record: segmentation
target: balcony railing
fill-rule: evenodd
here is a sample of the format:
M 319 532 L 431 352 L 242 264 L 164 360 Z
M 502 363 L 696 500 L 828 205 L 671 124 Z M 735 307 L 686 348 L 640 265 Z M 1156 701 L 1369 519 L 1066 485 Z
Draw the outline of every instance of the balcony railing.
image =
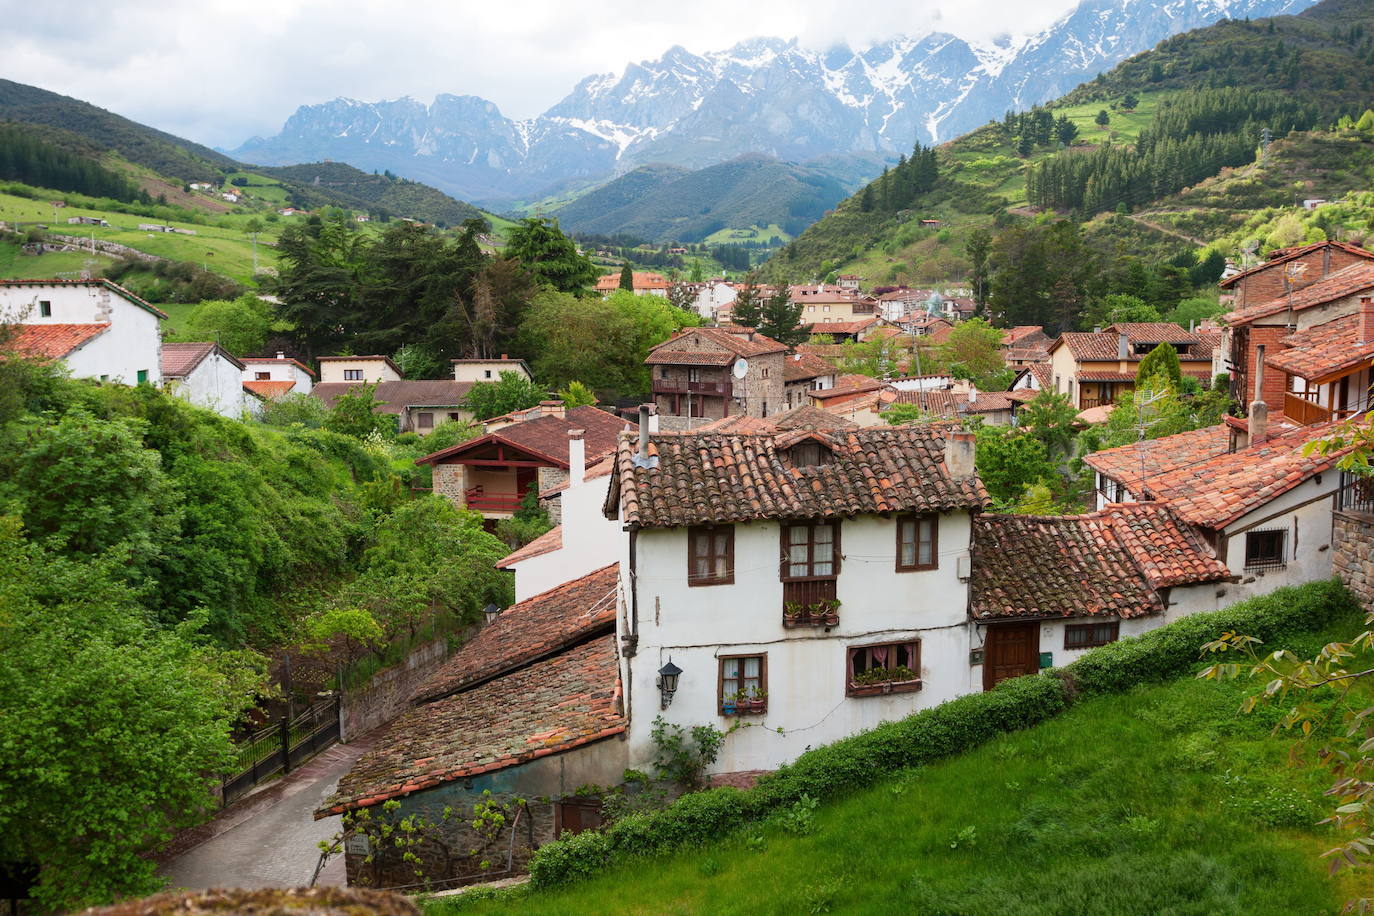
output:
M 1292 392 L 1285 392 L 1284 409 L 1284 414 L 1291 420 L 1302 425 L 1309 425 L 1325 422 L 1331 418 L 1331 412 L 1314 401 L 1317 392 L 1313 391 L 1305 395 Z
M 690 381 L 655 379 L 652 386 L 654 393 L 675 394 L 702 394 L 727 397 L 730 395 L 730 383 L 706 381 L 688 382 Z
M 1374 515 L 1374 476 L 1353 474 L 1342 472 L 1340 478 L 1340 486 L 1337 493 L 1337 504 L 1339 509 L 1366 515 Z
M 1080 399 L 1080 410 L 1085 410 L 1103 406 L 1113 405 L 1114 401 L 1113 397 L 1106 398 L 1082 396 Z
M 476 486 L 465 491 L 465 503 L 467 508 L 480 512 L 486 511 L 493 512 L 515 512 L 521 507 L 522 498 L 518 494 L 504 493 L 486 494 L 481 486 Z
M 831 578 L 783 582 L 783 624 L 787 628 L 808 627 L 830 627 L 838 624 L 839 603 L 836 597 L 836 580 Z

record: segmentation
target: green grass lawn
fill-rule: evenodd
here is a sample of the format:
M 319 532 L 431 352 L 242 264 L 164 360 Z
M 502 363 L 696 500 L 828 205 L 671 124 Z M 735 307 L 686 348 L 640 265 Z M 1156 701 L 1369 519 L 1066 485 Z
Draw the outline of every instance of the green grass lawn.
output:
M 1160 102 L 1176 92 L 1142 92 L 1137 94 L 1138 104 L 1133 111 L 1111 110 L 1108 103 L 1098 102 L 1052 109 L 1055 116 L 1066 115 L 1078 126 L 1080 139 L 1092 143 L 1101 143 L 1109 139 L 1114 142 L 1133 141 L 1152 120 Z M 1100 128 L 1094 121 L 1099 111 L 1108 110 L 1110 121 L 1106 129 Z
M 49 252 L 35 256 L 22 254 L 20 244 L 0 243 L 0 279 L 47 279 L 70 273 L 70 279 L 77 279 L 81 271 L 88 270 L 95 274 L 112 261 L 111 257 L 87 252 Z
M 781 818 L 672 857 L 626 863 L 595 880 L 552 892 L 520 892 L 488 899 L 430 901 L 425 912 L 553 914 L 824 913 L 1019 914 L 1335 914 L 1345 898 L 1370 891 L 1370 879 L 1329 878 L 1319 854 L 1332 844 L 1328 828 L 1312 826 L 1323 813 L 1321 794 L 1331 775 L 1320 767 L 1288 761 L 1293 736 L 1272 733 L 1278 715 L 1272 709 L 1245 716 L 1237 712 L 1242 692 L 1237 686 L 1189 679 L 1084 702 L 1056 720 L 937 764 L 898 773 L 872 789 L 792 819 Z
M 791 238 L 778 224 L 771 224 L 763 229 L 756 226 L 742 228 L 727 228 L 719 230 L 707 236 L 704 240 L 707 244 L 721 244 L 736 243 L 748 241 L 757 242 L 764 242 L 773 241 L 779 244 L 789 242 Z

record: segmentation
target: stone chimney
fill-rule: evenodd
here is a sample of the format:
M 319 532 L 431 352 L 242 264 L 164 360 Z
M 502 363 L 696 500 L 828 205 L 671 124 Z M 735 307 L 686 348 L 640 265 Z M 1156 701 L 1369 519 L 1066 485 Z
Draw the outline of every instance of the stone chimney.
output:
M 1248 446 L 1258 445 L 1267 436 L 1267 416 L 1268 408 L 1263 399 L 1263 391 L 1265 360 L 1265 344 L 1256 345 L 1256 357 L 1254 398 L 1249 406 L 1248 421 Z
M 539 407 L 540 416 L 553 416 L 561 419 L 565 418 L 566 412 L 563 400 L 554 399 L 556 400 L 545 400 L 540 402 Z
M 945 461 L 946 469 L 950 476 L 956 480 L 971 478 L 975 472 L 975 437 L 973 432 L 961 429 L 948 432 L 945 441 Z
M 1118 360 L 1124 362 L 1129 360 L 1130 352 L 1129 340 L 1126 333 L 1118 332 Z
M 1359 301 L 1359 321 L 1358 326 L 1360 343 L 1374 343 L 1374 297 L 1362 296 Z
M 652 431 L 651 425 L 656 428 L 656 404 L 641 404 L 639 408 L 639 439 L 638 450 L 633 459 L 634 466 L 638 468 L 653 469 L 658 467 L 658 456 L 649 454 L 649 438 Z
M 569 441 L 568 459 L 569 463 L 569 477 L 568 484 L 569 488 L 578 486 L 585 480 L 585 445 L 583 429 L 572 429 L 568 431 Z

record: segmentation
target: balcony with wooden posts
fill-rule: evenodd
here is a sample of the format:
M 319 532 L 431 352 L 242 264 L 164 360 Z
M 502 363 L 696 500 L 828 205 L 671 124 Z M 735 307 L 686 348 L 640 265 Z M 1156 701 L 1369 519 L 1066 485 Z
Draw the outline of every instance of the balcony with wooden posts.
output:
M 1285 393 L 1283 413 L 1288 419 L 1300 425 L 1311 425 L 1325 422 L 1332 419 L 1332 411 L 1320 405 L 1317 401 L 1319 394 L 1318 390 L 1315 389 L 1300 393 L 1290 391 Z

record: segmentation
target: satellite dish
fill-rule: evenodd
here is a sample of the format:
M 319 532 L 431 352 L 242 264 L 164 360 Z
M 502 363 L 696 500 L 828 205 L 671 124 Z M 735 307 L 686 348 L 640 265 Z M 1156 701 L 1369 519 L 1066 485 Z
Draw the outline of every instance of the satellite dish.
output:
M 742 357 L 737 359 L 733 365 L 732 372 L 733 376 L 737 379 L 744 379 L 748 373 L 749 367 L 747 360 Z

